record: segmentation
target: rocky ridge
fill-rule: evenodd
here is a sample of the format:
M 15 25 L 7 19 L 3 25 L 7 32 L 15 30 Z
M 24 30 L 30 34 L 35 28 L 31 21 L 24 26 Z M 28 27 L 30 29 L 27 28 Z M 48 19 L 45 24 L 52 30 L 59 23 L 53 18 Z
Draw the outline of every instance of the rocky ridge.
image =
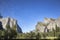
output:
M 55 31 L 56 28 L 57 27 L 55 26 L 60 27 L 60 18 L 55 19 L 51 18 L 45 18 L 43 22 L 38 22 L 36 26 L 36 31 L 41 32 L 49 32 L 53 30 L 54 29 Z

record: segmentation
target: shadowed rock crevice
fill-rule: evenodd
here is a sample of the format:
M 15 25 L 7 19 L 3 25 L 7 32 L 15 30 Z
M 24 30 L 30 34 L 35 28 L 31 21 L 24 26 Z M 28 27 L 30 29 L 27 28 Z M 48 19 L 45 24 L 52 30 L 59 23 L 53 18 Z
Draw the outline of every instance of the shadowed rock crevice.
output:
M 20 28 L 18 24 L 17 25 L 17 31 L 18 33 L 22 33 L 22 29 Z

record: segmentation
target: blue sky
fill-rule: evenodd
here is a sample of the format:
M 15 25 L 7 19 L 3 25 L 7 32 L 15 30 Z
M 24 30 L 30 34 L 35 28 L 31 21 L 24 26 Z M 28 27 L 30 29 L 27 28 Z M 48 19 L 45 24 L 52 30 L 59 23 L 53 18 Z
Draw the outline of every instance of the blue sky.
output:
M 60 16 L 60 0 L 0 0 L 0 11 L 4 18 L 5 17 L 9 16 L 17 20 L 19 25 L 22 29 L 23 32 L 28 32 L 35 29 L 35 25 L 36 25 L 38 21 L 43 21 L 44 17 L 51 18 L 56 18 Z

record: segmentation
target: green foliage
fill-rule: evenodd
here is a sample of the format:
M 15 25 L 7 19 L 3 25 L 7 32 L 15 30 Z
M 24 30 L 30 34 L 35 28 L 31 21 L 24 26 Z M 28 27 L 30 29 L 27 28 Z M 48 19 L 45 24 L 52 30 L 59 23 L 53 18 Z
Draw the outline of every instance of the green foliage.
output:
M 51 32 L 43 33 L 37 33 L 33 32 L 27 33 L 21 33 L 17 35 L 17 39 L 45 39 L 47 37 L 57 37 L 59 38 L 60 36 L 59 37 L 60 33 L 60 32 L 55 33 L 55 36 L 54 36 L 54 32 L 52 30 Z
M 15 24 L 11 29 L 15 30 L 16 32 L 16 28 L 17 28 Z
M 56 24 L 56 30 L 52 29 L 54 30 L 50 32 L 38 33 L 40 32 L 34 32 L 32 31 L 28 33 L 17 33 L 16 30 L 16 25 L 13 27 L 11 29 L 9 25 L 5 26 L 7 27 L 7 30 L 0 30 L 0 39 L 14 39 L 12 38 L 17 39 L 45 39 L 47 37 L 55 37 L 60 38 L 60 29 L 59 26 L 58 28 Z
M 35 33 L 31 31 L 30 33 L 30 37 L 31 39 L 35 39 L 36 37 L 35 38 L 36 34 Z
M 26 38 L 26 34 L 24 33 L 17 33 L 17 35 L 16 39 L 25 39 Z
M 6 25 L 7 30 L 9 30 L 10 29 L 10 25 Z
M 0 39 L 2 35 L 2 31 L 0 29 Z
M 12 29 L 11 29 L 9 25 L 6 25 L 6 29 L 8 30 L 0 30 L 0 39 L 14 39 L 12 38 L 16 39 L 17 34 L 16 30 Z
M 41 37 L 40 33 L 38 32 L 36 36 L 36 39 L 40 39 Z

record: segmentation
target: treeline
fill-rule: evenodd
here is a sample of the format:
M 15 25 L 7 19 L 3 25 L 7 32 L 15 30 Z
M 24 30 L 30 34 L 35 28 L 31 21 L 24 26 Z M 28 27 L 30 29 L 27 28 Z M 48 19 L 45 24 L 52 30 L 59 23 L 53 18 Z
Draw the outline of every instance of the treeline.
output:
M 6 29 L 4 29 L 0 30 L 0 39 L 15 39 L 17 35 L 16 26 L 15 26 L 12 28 L 11 29 L 9 25 L 6 25 Z
M 56 26 L 56 30 L 52 29 L 54 30 L 50 32 L 46 32 L 42 33 L 35 31 L 37 32 L 30 31 L 32 32 L 26 33 L 17 33 L 16 28 L 16 26 L 15 26 L 12 28 L 11 29 L 9 25 L 7 25 L 6 28 L 6 30 L 0 30 L 0 39 L 59 39 L 60 37 L 60 28 Z
M 57 27 L 57 25 L 56 25 L 56 29 L 52 29 L 54 30 L 49 32 L 44 32 L 42 33 L 37 31 L 35 32 L 32 31 L 28 33 L 24 33 L 20 34 L 17 35 L 17 39 L 60 39 L 60 27 Z

